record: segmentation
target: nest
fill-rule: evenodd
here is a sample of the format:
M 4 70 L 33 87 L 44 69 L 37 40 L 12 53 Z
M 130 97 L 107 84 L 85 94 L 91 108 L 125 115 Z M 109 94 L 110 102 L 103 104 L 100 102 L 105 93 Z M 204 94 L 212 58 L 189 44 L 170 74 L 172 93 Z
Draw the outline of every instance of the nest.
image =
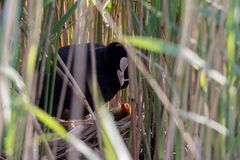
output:
M 88 119 L 80 120 L 70 120 L 66 121 L 61 119 L 57 119 L 57 121 L 61 124 L 67 129 L 69 133 L 74 135 L 78 137 L 94 150 L 101 155 L 101 152 L 99 151 L 98 136 L 97 129 L 92 118 L 86 118 Z M 68 153 L 69 153 L 75 149 L 61 138 L 50 141 L 49 143 L 54 152 L 56 156 L 56 159 L 62 160 L 67 158 Z M 126 144 L 127 143 L 128 143 L 129 130 L 131 122 L 130 115 L 125 116 L 119 118 L 118 115 L 114 116 L 116 125 Z

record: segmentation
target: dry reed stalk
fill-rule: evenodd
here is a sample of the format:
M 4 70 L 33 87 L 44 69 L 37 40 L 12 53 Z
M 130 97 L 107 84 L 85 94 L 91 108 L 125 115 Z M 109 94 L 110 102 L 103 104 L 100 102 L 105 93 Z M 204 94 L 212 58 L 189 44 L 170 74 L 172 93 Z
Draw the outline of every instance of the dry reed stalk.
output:
M 138 57 L 134 56 L 135 51 L 132 47 L 128 46 L 126 46 L 127 52 L 128 50 L 128 55 L 137 67 L 138 69 L 143 75 L 146 79 L 149 84 L 156 93 L 158 98 L 161 100 L 164 106 L 167 110 L 167 111 L 171 113 L 173 117 L 173 119 L 175 123 L 179 129 L 185 141 L 188 143 L 189 147 L 190 150 L 194 158 L 195 157 L 197 153 L 198 154 L 193 141 L 190 135 L 185 131 L 184 126 L 181 120 L 177 118 L 177 112 L 175 108 L 170 102 L 168 98 L 156 81 L 155 81 L 146 69 L 144 65 L 140 59 Z M 116 25 L 109 15 L 105 13 L 105 15 L 110 25 L 113 30 L 118 36 L 121 40 L 122 34 L 117 32 L 117 27 Z M 101 5 L 97 0 L 96 6 L 99 12 L 102 14 Z

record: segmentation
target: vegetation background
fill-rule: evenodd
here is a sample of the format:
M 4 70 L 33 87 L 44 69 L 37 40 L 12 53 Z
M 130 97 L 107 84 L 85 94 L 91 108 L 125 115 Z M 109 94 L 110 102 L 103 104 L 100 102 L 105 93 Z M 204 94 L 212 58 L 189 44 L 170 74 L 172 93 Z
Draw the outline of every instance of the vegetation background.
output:
M 240 155 L 240 96 L 239 84 L 240 72 L 240 0 L 113 0 L 80 0 L 0 0 L 0 7 L 0 133 L 1 159 L 55 159 L 56 155 L 47 142 L 57 136 L 62 138 L 75 150 L 88 159 L 207 159 L 238 159 Z M 131 118 L 126 123 L 130 122 L 127 133 L 124 137 L 125 143 L 115 124 L 105 109 L 99 110 L 95 120 L 98 148 L 93 147 L 81 140 L 75 135 L 69 133 L 53 118 L 35 106 L 38 94 L 36 89 L 44 86 L 48 90 L 52 90 L 53 83 L 47 77 L 47 85 L 39 87 L 37 81 L 43 81 L 43 72 L 49 73 L 51 63 L 57 64 L 57 49 L 61 46 L 86 42 L 98 42 L 106 45 L 113 41 L 123 42 L 128 52 L 130 83 L 128 89 L 120 93 L 117 98 L 131 105 Z M 46 112 L 51 108 L 51 100 L 54 95 L 50 94 L 46 103 Z M 51 130 L 50 134 L 45 127 L 45 135 L 41 127 L 41 123 Z M 68 158 L 74 160 L 74 154 Z

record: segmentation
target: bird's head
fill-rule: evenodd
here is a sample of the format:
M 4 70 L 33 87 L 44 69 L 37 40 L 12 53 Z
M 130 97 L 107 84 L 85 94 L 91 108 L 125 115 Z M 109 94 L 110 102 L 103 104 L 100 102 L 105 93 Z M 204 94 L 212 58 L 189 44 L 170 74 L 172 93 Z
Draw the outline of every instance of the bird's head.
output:
M 115 74 L 116 74 L 121 89 L 126 88 L 128 85 L 128 62 L 127 53 L 124 47 L 121 43 L 115 42 L 113 42 L 107 46 L 104 57 L 105 63 L 105 65 L 106 63 L 109 71 L 110 69 L 112 73 Z

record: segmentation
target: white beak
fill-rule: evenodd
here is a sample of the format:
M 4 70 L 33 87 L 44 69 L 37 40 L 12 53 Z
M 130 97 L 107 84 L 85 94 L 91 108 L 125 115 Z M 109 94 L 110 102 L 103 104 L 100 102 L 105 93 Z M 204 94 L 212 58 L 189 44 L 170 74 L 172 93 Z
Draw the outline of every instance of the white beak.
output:
M 119 79 L 120 86 L 123 86 L 124 82 L 124 72 L 123 72 L 119 70 L 117 70 L 118 79 Z
M 128 81 L 128 79 L 124 79 L 124 73 L 128 65 L 128 59 L 126 57 L 122 57 L 124 58 L 121 58 L 120 63 L 120 70 L 117 70 L 117 75 L 119 80 L 120 86 L 123 86 L 124 82 L 127 81 Z

